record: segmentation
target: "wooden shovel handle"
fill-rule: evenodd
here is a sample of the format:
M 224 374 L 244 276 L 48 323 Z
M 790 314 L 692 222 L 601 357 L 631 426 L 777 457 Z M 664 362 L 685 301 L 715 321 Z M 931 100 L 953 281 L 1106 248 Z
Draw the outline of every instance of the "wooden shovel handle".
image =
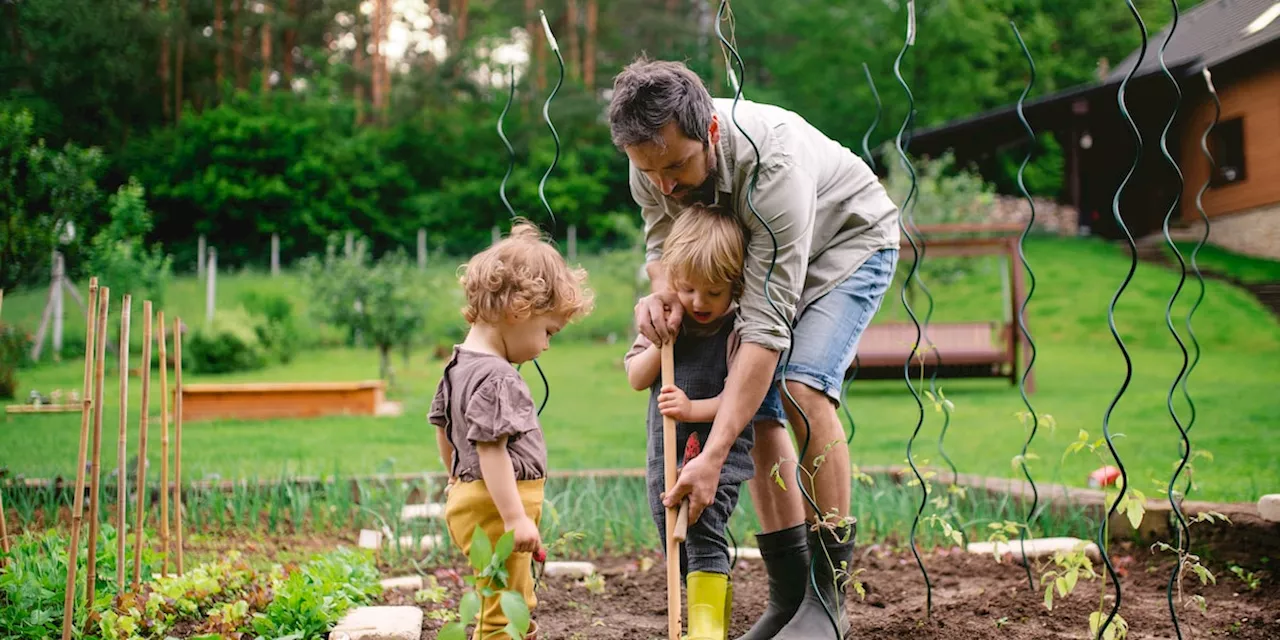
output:
M 669 640 L 680 640 L 681 632 L 681 595 L 679 551 L 679 545 L 676 539 L 677 514 L 675 508 L 668 508 L 666 518 L 667 550 L 666 548 L 668 605 Z M 672 418 L 663 416 L 664 469 L 665 485 L 666 492 L 670 493 L 674 487 L 677 475 L 676 460 L 676 421 Z M 672 343 L 668 342 L 661 347 L 661 374 L 663 386 L 674 385 L 674 356 Z
M 686 499 L 681 502 L 675 523 L 673 539 L 677 544 L 685 542 L 687 535 L 689 512 L 689 501 Z

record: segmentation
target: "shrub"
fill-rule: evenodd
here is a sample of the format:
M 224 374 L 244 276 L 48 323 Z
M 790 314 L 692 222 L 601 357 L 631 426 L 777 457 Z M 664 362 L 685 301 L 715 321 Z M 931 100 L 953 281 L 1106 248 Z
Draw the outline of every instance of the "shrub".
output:
M 241 301 L 245 309 L 254 317 L 256 334 L 272 360 L 284 363 L 290 362 L 296 354 L 301 345 L 296 314 L 294 314 L 294 302 L 282 293 L 251 291 L 242 295 Z
M 254 370 L 265 367 L 268 362 L 268 350 L 259 335 L 259 322 L 242 308 L 218 312 L 210 326 L 196 327 L 184 340 L 183 362 L 193 373 L 225 373 Z
M 30 335 L 14 326 L 0 324 L 0 398 L 14 398 L 17 390 L 17 370 L 27 361 L 32 343 L 32 339 Z

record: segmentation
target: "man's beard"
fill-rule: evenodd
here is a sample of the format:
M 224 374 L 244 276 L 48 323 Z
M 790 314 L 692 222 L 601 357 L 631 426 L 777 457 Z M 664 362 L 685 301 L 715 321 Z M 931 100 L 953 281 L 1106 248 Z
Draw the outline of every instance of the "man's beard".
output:
M 686 191 L 675 198 L 681 205 L 688 206 L 696 204 L 711 205 L 715 200 L 715 191 L 716 157 L 712 151 L 709 142 L 704 147 L 706 155 L 707 176 L 701 184 Z

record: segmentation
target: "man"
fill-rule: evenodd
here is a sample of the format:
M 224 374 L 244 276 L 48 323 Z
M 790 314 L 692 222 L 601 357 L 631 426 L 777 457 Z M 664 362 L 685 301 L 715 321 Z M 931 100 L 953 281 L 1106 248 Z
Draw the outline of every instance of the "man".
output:
M 755 429 L 755 476 L 748 484 L 764 531 L 757 537 L 769 578 L 769 602 L 765 614 L 741 640 L 836 637 L 828 612 L 838 617 L 841 638 L 849 624 L 833 570 L 851 562 L 854 523 L 850 517 L 850 460 L 838 414 L 843 376 L 854 356 L 859 337 L 877 310 L 892 278 L 898 254 L 898 210 L 865 162 L 791 111 L 741 100 L 732 119 L 733 100 L 712 98 L 698 77 L 681 63 L 639 59 L 623 70 L 616 78 L 609 113 L 613 141 L 630 159 L 630 188 L 645 220 L 646 264 L 653 290 L 635 306 L 637 329 L 658 345 L 675 338 L 684 311 L 658 266 L 665 237 L 675 217 L 690 203 L 714 203 L 732 209 L 750 233 L 739 324 L 742 346 L 726 380 L 720 406 L 702 455 L 687 463 L 664 503 L 669 507 L 688 497 L 693 522 L 714 497 L 721 467 L 737 435 L 750 425 Z M 825 458 L 807 489 L 822 513 L 807 508 L 795 486 L 795 469 L 784 463 L 780 470 L 789 490 L 778 487 L 768 475 L 774 464 L 796 458 L 796 450 L 781 423 L 784 412 L 799 442 L 809 441 L 802 463 L 812 475 L 818 455 Z M 818 555 L 816 591 L 809 579 L 810 555 Z M 778 393 L 783 378 L 792 401 Z M 758 181 L 753 191 L 748 188 L 758 168 Z

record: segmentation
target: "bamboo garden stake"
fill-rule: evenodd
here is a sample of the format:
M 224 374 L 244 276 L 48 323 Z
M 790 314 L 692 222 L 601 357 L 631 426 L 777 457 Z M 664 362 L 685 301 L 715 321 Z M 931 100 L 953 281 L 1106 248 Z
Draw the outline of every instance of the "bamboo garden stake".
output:
M 182 496 L 182 437 L 183 415 L 182 386 L 182 322 L 180 318 L 175 318 L 174 327 L 175 389 L 174 413 L 175 417 L 174 486 L 174 497 L 173 504 L 176 525 L 175 529 L 177 566 L 177 574 L 184 575 L 183 548 L 183 519 Z
M 169 401 L 167 379 L 166 327 L 163 311 L 157 311 L 155 323 L 159 330 L 158 345 L 160 396 L 161 437 L 160 488 L 159 494 L 160 504 L 160 531 L 162 562 L 161 574 L 167 575 L 169 570 L 169 532 Z
M 129 337 L 131 310 L 131 294 L 124 294 L 121 311 L 121 320 L 119 362 L 119 410 L 117 448 L 118 475 L 116 532 L 117 546 L 116 564 L 117 593 L 123 593 L 126 573 L 126 550 L 127 542 L 126 529 L 127 507 L 127 464 L 126 460 L 127 448 L 128 383 L 129 373 L 128 366 L 130 345 Z
M 96 580 L 96 551 L 100 522 L 99 510 L 101 455 L 105 362 L 106 332 L 109 313 L 110 289 L 104 286 L 99 288 L 99 307 L 97 318 L 95 349 L 92 447 L 90 469 L 90 482 L 89 531 L 86 570 L 86 607 L 94 601 Z
M 139 591 L 141 584 L 143 537 L 147 501 L 146 483 L 147 445 L 150 400 L 152 321 L 152 302 L 148 300 L 143 302 L 143 342 L 140 368 L 142 383 L 136 487 L 137 501 L 135 512 L 135 521 L 134 568 L 132 588 L 135 593 Z
M 77 558 L 79 549 L 84 507 L 86 458 L 93 407 L 93 376 L 95 364 L 95 335 L 98 306 L 98 282 L 96 277 L 90 279 L 87 310 L 83 390 L 81 398 L 82 410 L 75 493 L 71 521 L 70 543 L 68 549 L 68 571 L 64 602 L 64 619 L 62 629 L 62 640 L 70 640 L 74 615 L 76 588 Z

